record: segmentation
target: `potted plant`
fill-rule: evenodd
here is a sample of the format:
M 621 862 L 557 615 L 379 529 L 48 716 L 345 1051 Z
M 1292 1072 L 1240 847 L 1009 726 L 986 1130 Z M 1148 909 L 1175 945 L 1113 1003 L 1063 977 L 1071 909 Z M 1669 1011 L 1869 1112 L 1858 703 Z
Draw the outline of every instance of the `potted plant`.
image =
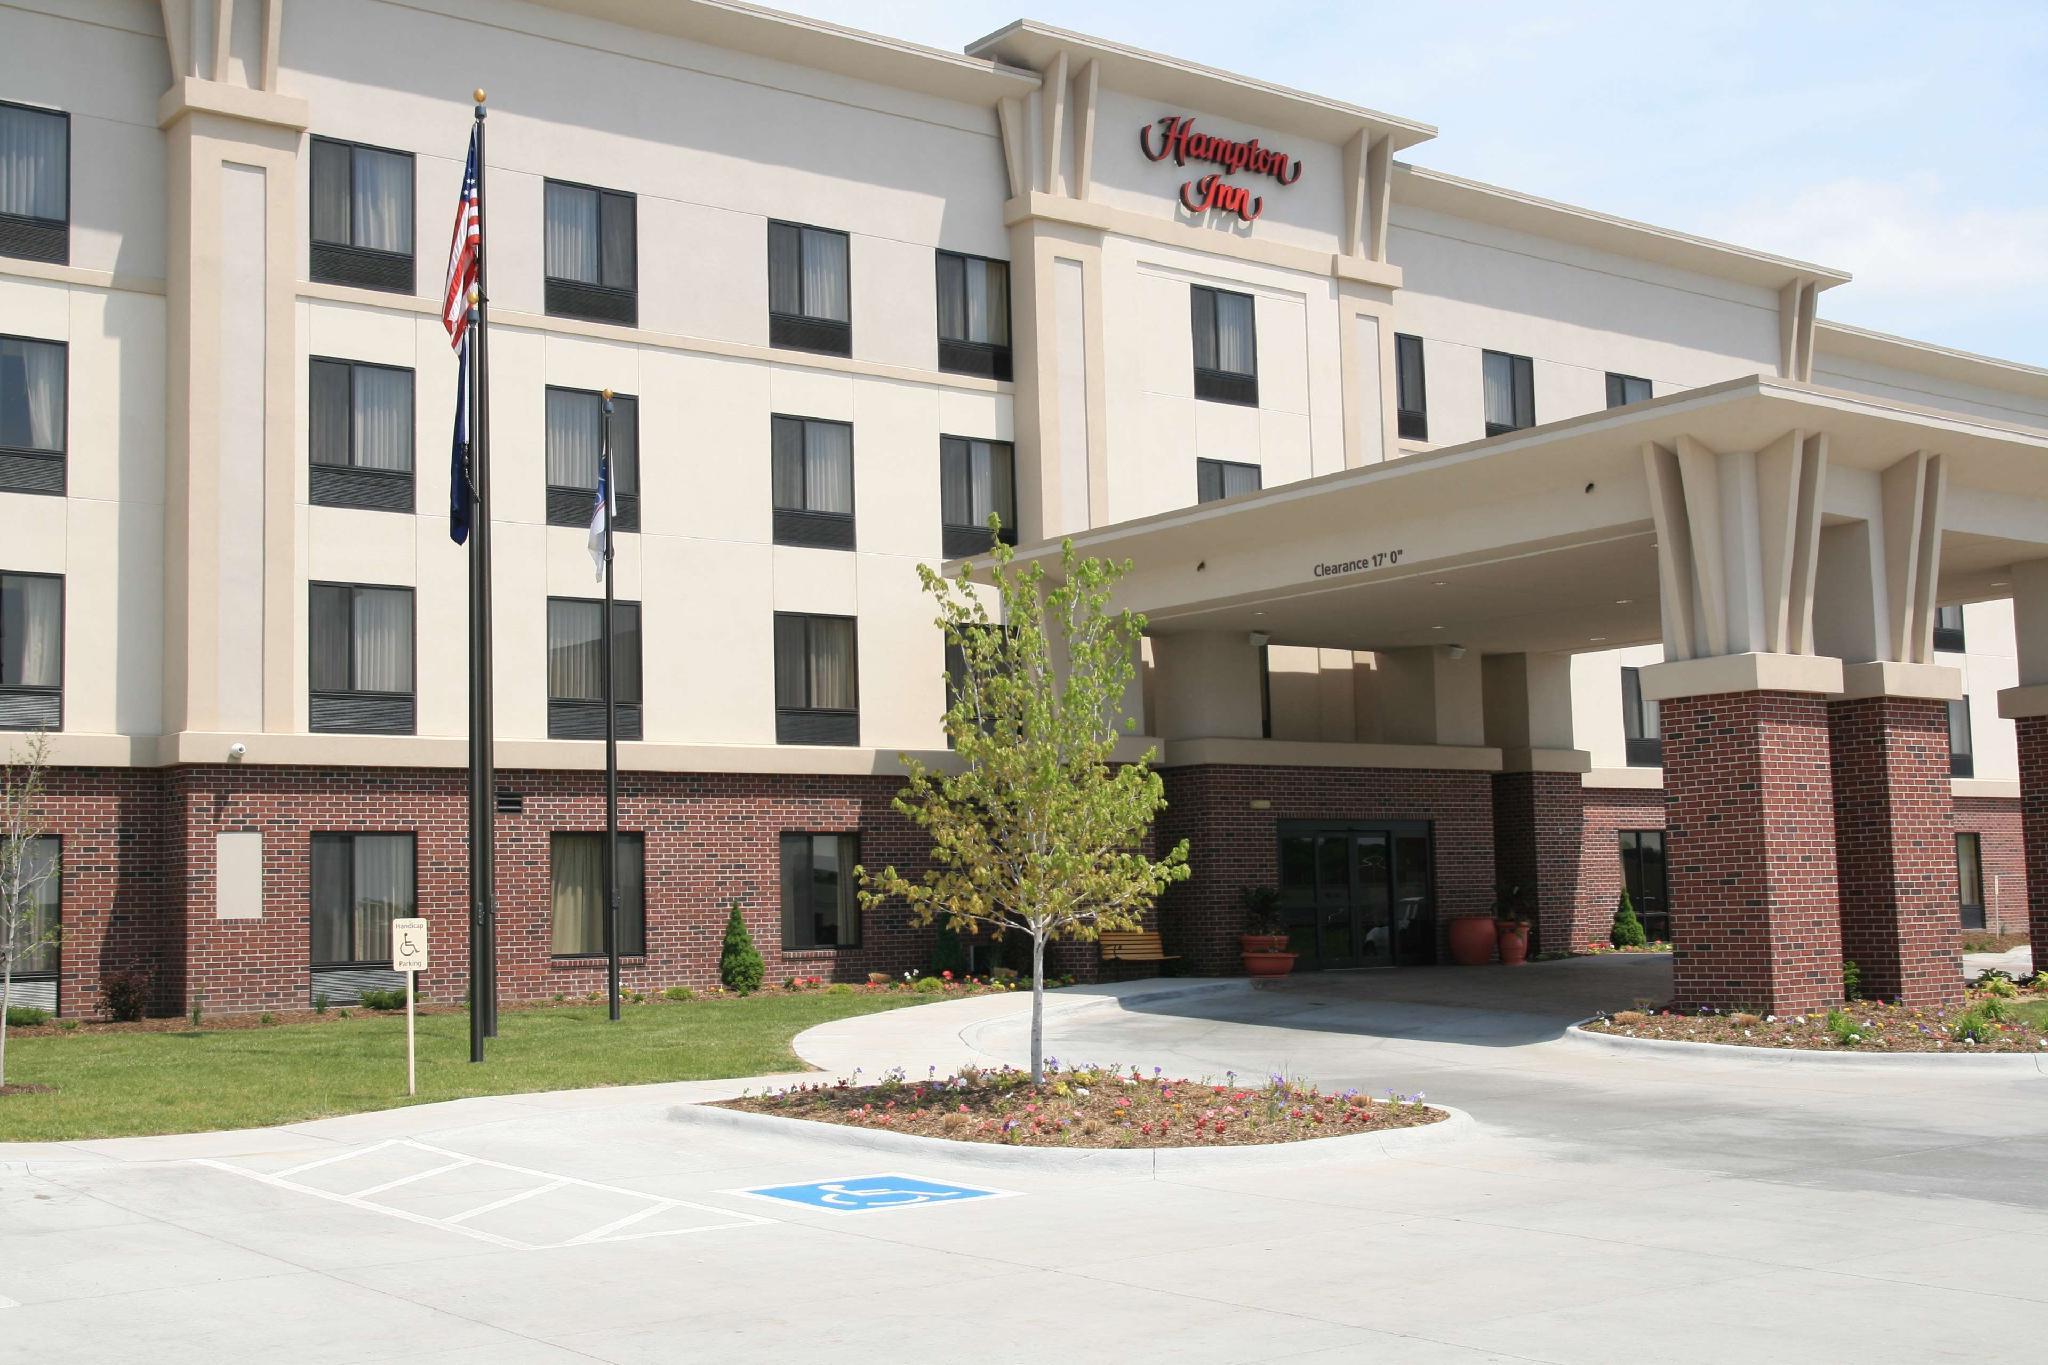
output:
M 1522 888 L 1518 884 L 1500 888 L 1497 895 L 1494 916 L 1494 926 L 1497 949 L 1502 965 L 1523 965 L 1528 959 L 1532 918 L 1528 911 Z
M 1242 893 L 1245 915 L 1244 928 L 1240 938 L 1241 958 L 1247 974 L 1254 977 L 1283 976 L 1291 971 L 1297 955 L 1288 949 L 1289 938 L 1279 910 L 1280 893 L 1272 887 L 1249 887 Z
M 1493 959 L 1498 935 L 1493 920 L 1489 917 L 1466 915 L 1448 918 L 1445 922 L 1446 943 L 1452 962 L 1460 966 L 1486 965 Z

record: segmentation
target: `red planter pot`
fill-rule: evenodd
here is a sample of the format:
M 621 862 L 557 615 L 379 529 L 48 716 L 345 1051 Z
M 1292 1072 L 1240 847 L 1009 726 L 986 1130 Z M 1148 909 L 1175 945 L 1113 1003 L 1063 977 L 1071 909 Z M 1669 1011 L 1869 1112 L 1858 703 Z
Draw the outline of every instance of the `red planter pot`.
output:
M 1526 921 L 1498 920 L 1495 924 L 1497 949 L 1503 965 L 1521 965 L 1527 962 L 1530 939 L 1530 924 Z
M 1287 934 L 1262 935 L 1258 934 L 1242 934 L 1240 938 L 1240 949 L 1243 954 L 1276 953 L 1287 951 L 1289 939 Z
M 1496 933 L 1493 920 L 1474 917 L 1450 918 L 1446 923 L 1447 946 L 1453 963 L 1462 966 L 1486 965 L 1493 960 L 1496 947 Z
M 1279 951 L 1247 952 L 1242 953 L 1242 961 L 1248 975 L 1255 978 L 1284 976 L 1291 972 L 1297 955 L 1291 952 Z

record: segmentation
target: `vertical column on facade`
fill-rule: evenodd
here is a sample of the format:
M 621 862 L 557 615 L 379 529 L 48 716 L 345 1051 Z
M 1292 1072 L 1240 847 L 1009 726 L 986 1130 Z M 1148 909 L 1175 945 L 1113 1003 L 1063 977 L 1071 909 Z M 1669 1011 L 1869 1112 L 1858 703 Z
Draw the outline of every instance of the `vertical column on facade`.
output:
M 1518 891 L 1522 909 L 1534 916 L 1538 949 L 1565 949 L 1605 935 L 1605 920 L 1581 896 L 1580 864 L 1583 848 L 1583 774 L 1590 766 L 1590 754 L 1573 748 L 1569 656 L 1546 654 L 1488 655 L 1483 662 L 1485 743 L 1502 751 L 1502 767 L 1492 780 L 1496 886 Z
M 2036 970 L 2048 970 L 2048 901 L 2048 558 L 2015 565 L 2011 572 L 2018 665 L 2018 685 L 1999 693 L 1999 713 L 2015 722 L 2030 931 Z

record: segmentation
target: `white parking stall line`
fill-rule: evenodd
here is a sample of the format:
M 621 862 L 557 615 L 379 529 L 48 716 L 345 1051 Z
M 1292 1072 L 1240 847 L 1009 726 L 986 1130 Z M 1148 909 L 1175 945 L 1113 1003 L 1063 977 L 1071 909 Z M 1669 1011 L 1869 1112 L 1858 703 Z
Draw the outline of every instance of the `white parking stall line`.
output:
M 352 1192 L 351 1198 L 362 1199 L 420 1180 L 475 1164 L 467 1159 L 454 1161 Z
M 606 1239 L 612 1233 L 678 1206 L 677 1202 L 665 1200 L 661 1203 L 622 1217 L 571 1239 L 569 1245 L 577 1245 Z
M 310 1170 L 376 1153 L 396 1145 L 398 1140 L 392 1139 L 363 1148 L 343 1152 L 317 1159 L 270 1174 L 279 1180 L 288 1180 Z
M 458 1224 L 479 1216 L 564 1187 L 569 1181 L 557 1179 L 545 1184 L 536 1186 L 447 1217 L 443 1221 L 451 1225 Z

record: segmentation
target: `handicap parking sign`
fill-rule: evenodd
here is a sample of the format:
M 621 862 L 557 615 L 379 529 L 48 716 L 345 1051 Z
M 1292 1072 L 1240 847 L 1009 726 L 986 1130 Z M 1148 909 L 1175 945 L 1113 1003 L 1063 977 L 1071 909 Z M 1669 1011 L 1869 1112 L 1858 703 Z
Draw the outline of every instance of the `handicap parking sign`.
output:
M 838 1213 L 846 1213 L 955 1204 L 981 1198 L 1008 1196 L 1011 1192 L 890 1173 L 730 1191 L 735 1194 L 786 1202 Z

